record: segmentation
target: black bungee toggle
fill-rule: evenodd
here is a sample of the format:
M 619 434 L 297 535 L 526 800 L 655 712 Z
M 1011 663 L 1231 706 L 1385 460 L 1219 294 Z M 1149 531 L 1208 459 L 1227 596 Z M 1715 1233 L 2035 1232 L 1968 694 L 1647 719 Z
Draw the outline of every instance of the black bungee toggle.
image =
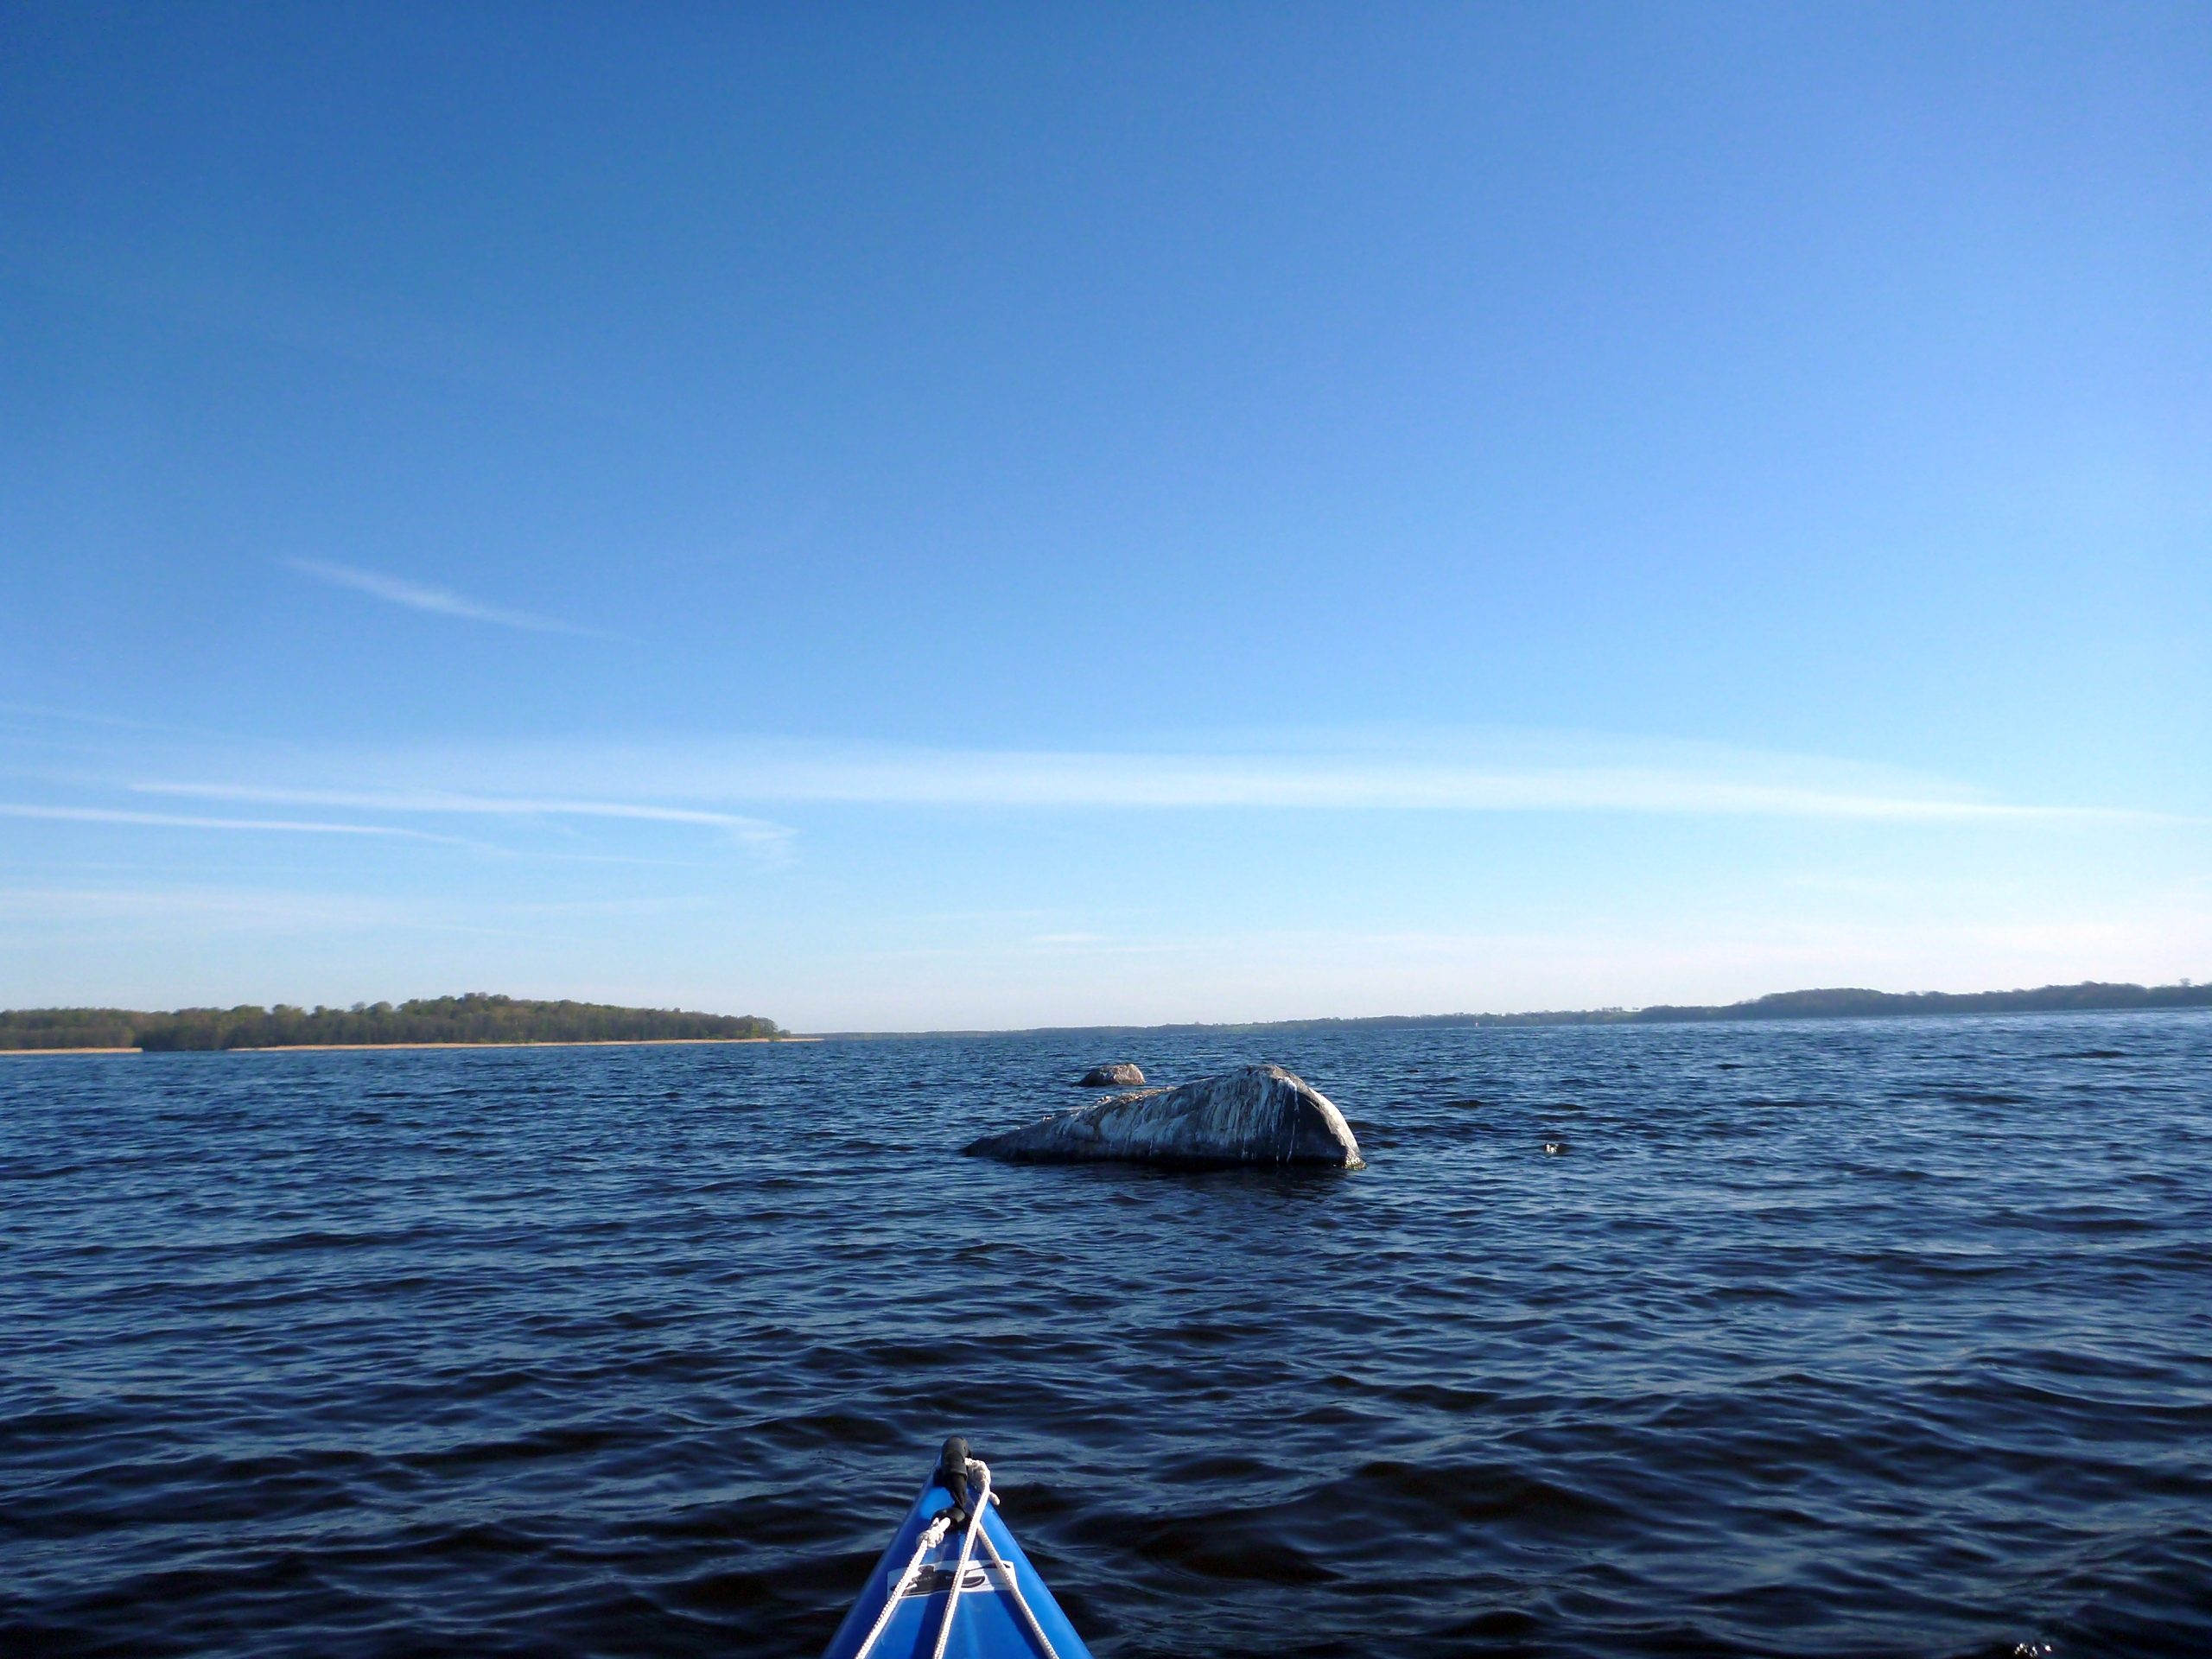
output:
M 933 1483 L 949 1493 L 952 1501 L 949 1512 L 959 1526 L 967 1523 L 975 1499 L 975 1488 L 969 1442 L 962 1436 L 949 1437 L 944 1443 L 938 1467 L 933 1475 Z

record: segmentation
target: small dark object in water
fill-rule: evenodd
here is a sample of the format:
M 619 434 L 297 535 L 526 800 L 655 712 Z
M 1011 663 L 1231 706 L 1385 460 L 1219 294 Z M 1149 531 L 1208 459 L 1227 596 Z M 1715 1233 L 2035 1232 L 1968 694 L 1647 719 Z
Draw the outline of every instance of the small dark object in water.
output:
M 1546 1155 L 1560 1155 L 1568 1152 L 1568 1143 L 1563 1140 L 1552 1140 L 1542 1142 L 1542 1150 Z
M 1145 1075 L 1136 1065 L 1124 1062 L 1100 1065 L 1090 1069 L 1080 1080 L 1077 1086 L 1090 1088 L 1142 1087 L 1146 1082 Z

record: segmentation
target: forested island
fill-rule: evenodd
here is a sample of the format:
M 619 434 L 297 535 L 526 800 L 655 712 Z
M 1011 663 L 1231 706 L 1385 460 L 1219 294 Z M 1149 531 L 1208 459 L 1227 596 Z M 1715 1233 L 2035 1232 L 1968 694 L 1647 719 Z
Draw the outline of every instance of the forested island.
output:
M 147 1051 L 200 1051 L 302 1046 L 449 1044 L 488 1045 L 778 1039 L 790 1035 L 770 1019 L 556 1001 L 534 1001 L 486 993 L 311 1009 L 289 1005 L 148 1012 L 109 1008 L 0 1009 L 0 1050 L 134 1048 Z

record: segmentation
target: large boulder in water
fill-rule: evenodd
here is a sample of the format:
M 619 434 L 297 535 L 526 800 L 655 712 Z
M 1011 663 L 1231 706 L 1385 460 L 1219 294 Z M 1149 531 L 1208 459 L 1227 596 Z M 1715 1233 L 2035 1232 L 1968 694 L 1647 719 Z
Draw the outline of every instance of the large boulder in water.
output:
M 1089 1088 L 1114 1088 L 1125 1089 L 1142 1087 L 1147 1081 L 1141 1069 L 1134 1063 L 1112 1063 L 1092 1067 L 1079 1081 L 1078 1086 Z
M 1276 1065 L 1256 1065 L 1184 1085 L 1122 1094 L 1047 1116 L 1026 1127 L 979 1140 L 965 1148 L 967 1154 L 1019 1161 L 1131 1160 L 1185 1166 L 1296 1165 L 1357 1168 L 1363 1166 L 1356 1140 L 1338 1108 L 1301 1079 Z

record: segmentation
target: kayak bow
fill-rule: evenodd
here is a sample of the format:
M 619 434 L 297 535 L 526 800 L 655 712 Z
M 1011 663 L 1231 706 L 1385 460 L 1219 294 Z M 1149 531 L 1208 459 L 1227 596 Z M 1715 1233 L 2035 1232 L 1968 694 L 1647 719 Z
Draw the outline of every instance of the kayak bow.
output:
M 988 1467 L 969 1455 L 966 1440 L 956 1436 L 945 1441 L 938 1465 L 823 1655 L 828 1659 L 1090 1659 L 1089 1652 L 996 1511 Z

